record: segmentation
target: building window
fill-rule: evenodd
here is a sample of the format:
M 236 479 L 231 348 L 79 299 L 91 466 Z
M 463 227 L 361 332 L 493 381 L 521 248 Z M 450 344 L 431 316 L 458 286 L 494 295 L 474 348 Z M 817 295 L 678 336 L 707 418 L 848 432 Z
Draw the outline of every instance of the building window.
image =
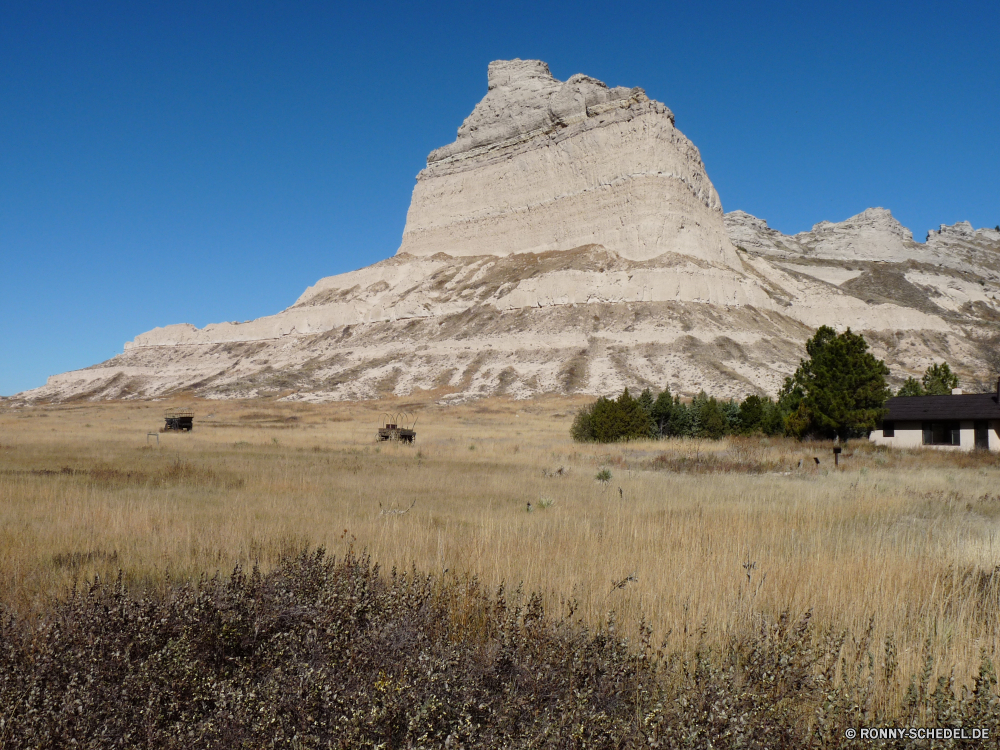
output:
M 923 428 L 923 445 L 948 445 L 959 446 L 961 442 L 961 435 L 960 426 L 957 421 L 949 421 L 945 422 L 924 422 L 922 426 Z
M 894 421 L 885 421 L 883 424 L 883 437 L 894 437 Z
M 989 426 L 987 421 L 983 420 L 977 420 L 974 424 L 974 447 L 978 449 L 989 450 Z

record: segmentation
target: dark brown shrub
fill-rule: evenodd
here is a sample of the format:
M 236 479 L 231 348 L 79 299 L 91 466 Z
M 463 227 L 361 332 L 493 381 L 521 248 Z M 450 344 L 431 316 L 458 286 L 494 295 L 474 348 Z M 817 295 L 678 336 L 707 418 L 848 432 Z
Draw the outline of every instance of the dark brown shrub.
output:
M 868 634 L 843 654 L 846 634 L 814 634 L 809 617 L 760 620 L 757 631 L 720 649 L 698 648 L 691 658 L 654 649 L 648 627 L 635 645 L 616 636 L 613 618 L 596 632 L 575 621 L 572 602 L 559 620 L 545 614 L 539 595 L 484 590 L 475 579 L 435 578 L 414 572 L 382 574 L 365 555 L 350 554 L 336 562 L 319 551 L 290 558 L 266 576 L 256 570 L 171 586 L 163 598 L 135 596 L 123 584 L 97 582 L 53 605 L 40 621 L 4 620 L 0 626 L 0 748 L 170 748 L 439 748 L 854 747 L 843 735 L 846 727 L 910 724 L 997 727 L 1000 719 L 992 664 L 985 658 L 973 690 L 958 693 L 948 679 L 930 687 L 931 665 L 912 679 L 903 716 L 888 715 L 869 700 L 875 673 Z M 887 642 L 885 674 L 895 680 Z M 835 686 L 833 676 L 839 665 L 843 675 Z

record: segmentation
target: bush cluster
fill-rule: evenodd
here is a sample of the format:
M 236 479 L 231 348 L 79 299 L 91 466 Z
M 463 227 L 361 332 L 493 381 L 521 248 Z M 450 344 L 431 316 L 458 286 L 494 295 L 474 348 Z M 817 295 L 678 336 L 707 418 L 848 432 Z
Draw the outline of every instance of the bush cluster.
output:
M 473 579 L 438 579 L 413 572 L 384 575 L 362 554 L 331 561 L 320 551 L 289 559 L 269 574 L 236 572 L 228 579 L 203 579 L 196 585 L 172 585 L 164 596 L 134 595 L 124 583 L 96 583 L 55 605 L 37 621 L 6 619 L 0 627 L 0 746 L 15 748 L 494 748 L 869 747 L 870 741 L 846 741 L 844 728 L 868 726 L 1000 726 L 994 669 L 986 657 L 973 689 L 957 692 L 951 677 L 930 685 L 933 662 L 910 680 L 901 715 L 887 713 L 873 697 L 878 679 L 899 681 L 891 642 L 885 643 L 885 658 L 873 656 L 869 632 L 855 648 L 845 649 L 846 634 L 815 633 L 808 618 L 765 620 L 721 646 L 705 644 L 671 653 L 654 647 L 648 626 L 633 645 L 616 634 L 613 619 L 594 632 L 575 620 L 572 602 L 560 619 L 545 614 L 540 597 L 505 591 L 488 592 Z
M 730 400 L 723 401 L 701 392 L 689 403 L 685 403 L 665 389 L 655 396 L 648 388 L 634 399 L 626 388 L 617 399 L 603 397 L 579 410 L 571 428 L 571 436 L 579 442 L 612 442 L 620 440 L 678 437 L 692 437 L 717 439 L 727 435 L 785 434 L 785 418 L 780 405 L 769 398 L 752 395 L 740 403 Z
M 690 404 L 683 404 L 666 389 L 656 397 L 647 390 L 635 400 L 626 391 L 616 400 L 602 398 L 579 412 L 571 429 L 572 436 L 579 441 L 611 442 L 617 440 L 675 436 L 720 438 L 728 434 L 785 434 L 801 438 L 807 435 L 842 439 L 865 436 L 880 423 L 885 413 L 884 403 L 891 393 L 885 382 L 889 368 L 870 353 L 863 337 L 848 330 L 839 334 L 831 327 L 823 326 L 806 343 L 808 359 L 802 360 L 794 374 L 786 379 L 776 402 L 766 397 L 750 396 L 738 405 L 733 401 L 720 401 L 701 392 Z M 934 373 L 934 383 L 953 376 L 944 364 L 944 371 Z
M 925 373 L 919 381 L 912 377 L 908 377 L 896 395 L 901 396 L 950 395 L 953 389 L 957 388 L 959 383 L 958 378 L 952 371 L 950 367 L 945 361 L 940 364 L 934 363 L 926 369 Z

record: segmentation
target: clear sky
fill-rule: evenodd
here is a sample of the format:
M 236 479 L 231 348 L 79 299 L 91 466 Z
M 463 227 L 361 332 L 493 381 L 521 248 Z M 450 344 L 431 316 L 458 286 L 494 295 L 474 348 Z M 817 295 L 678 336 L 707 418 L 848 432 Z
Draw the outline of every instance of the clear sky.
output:
M 485 92 L 488 61 L 515 57 L 544 59 L 561 81 L 580 71 L 614 85 L 639 86 L 674 110 L 677 125 L 698 147 L 726 210 L 744 209 L 787 234 L 805 230 L 821 220 L 840 221 L 873 205 L 886 207 L 922 241 L 928 229 L 968 219 L 976 227 L 1000 225 L 1000 4 L 995 0 L 872 3 L 554 2 L 457 3 L 301 2 L 26 2 L 0 1 L 0 395 L 42 385 L 48 375 L 94 364 L 120 353 L 124 342 L 158 325 L 251 319 L 280 311 L 318 279 L 385 259 L 398 249 L 412 187 L 429 151 L 454 140 L 457 128 Z

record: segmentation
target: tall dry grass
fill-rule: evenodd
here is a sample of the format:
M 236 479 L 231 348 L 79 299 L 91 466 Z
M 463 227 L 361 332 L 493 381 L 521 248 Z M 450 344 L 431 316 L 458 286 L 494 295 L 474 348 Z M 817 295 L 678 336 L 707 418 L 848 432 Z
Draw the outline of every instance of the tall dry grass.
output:
M 337 555 L 353 543 L 384 566 L 475 575 L 486 585 L 517 585 L 542 592 L 551 605 L 574 598 L 587 621 L 602 624 L 613 609 L 621 628 L 634 635 L 643 616 L 674 649 L 755 629 L 759 617 L 811 611 L 818 627 L 848 632 L 847 649 L 870 628 L 876 652 L 891 639 L 901 674 L 918 673 L 931 653 L 937 672 L 965 681 L 978 670 L 982 650 L 995 657 L 998 639 L 1000 468 L 996 457 L 879 451 L 859 442 L 848 446 L 841 469 L 833 469 L 830 446 L 782 440 L 676 441 L 603 446 L 574 444 L 567 435 L 577 401 L 555 397 L 531 402 L 489 401 L 445 408 L 428 402 L 318 405 L 278 403 L 202 402 L 78 405 L 0 411 L 0 603 L 28 615 L 80 579 L 124 571 L 128 580 L 156 588 L 167 574 L 176 579 L 258 562 L 266 569 L 289 551 L 322 544 Z M 418 414 L 416 445 L 374 444 L 379 413 L 405 407 Z M 167 405 L 195 408 L 195 433 L 150 437 Z M 890 683 L 879 700 L 896 702 L 907 685 Z M 603 467 L 612 475 L 606 483 L 594 478 Z

